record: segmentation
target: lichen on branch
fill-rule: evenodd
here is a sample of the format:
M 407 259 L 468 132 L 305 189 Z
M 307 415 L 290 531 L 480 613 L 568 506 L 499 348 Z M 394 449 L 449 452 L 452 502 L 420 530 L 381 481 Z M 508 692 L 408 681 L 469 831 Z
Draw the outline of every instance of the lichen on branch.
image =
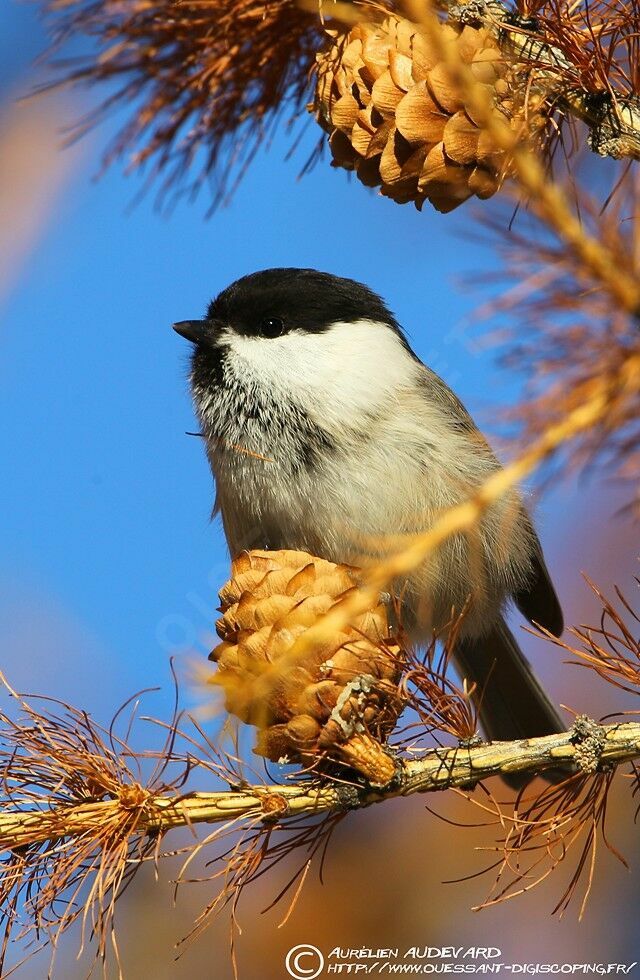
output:
M 125 785 L 102 799 L 55 806 L 49 811 L 6 809 L 0 812 L 0 850 L 8 851 L 66 838 L 82 838 L 90 834 L 97 847 L 99 830 L 118 821 L 122 838 L 157 834 L 202 823 L 214 824 L 237 820 L 275 822 L 327 812 L 346 812 L 401 796 L 470 787 L 492 777 L 515 773 L 536 774 L 560 764 L 567 766 L 567 780 L 640 758 L 640 723 L 629 722 L 601 725 L 581 715 L 570 730 L 563 733 L 514 742 L 476 744 L 425 751 L 420 759 L 396 758 L 394 776 L 385 787 L 306 778 L 293 785 L 261 784 L 213 792 L 195 791 L 190 793 L 156 794 L 141 785 Z M 135 812 L 135 823 L 125 819 Z

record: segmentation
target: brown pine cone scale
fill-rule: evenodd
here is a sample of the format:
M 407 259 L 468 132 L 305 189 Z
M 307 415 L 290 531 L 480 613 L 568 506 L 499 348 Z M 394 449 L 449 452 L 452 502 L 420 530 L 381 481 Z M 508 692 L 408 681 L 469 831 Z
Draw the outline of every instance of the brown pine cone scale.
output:
M 395 765 L 384 745 L 403 707 L 397 691 L 401 668 L 399 649 L 390 634 L 385 608 L 381 603 L 355 619 L 352 625 L 338 632 L 327 641 L 305 645 L 304 633 L 357 586 L 358 570 L 294 551 L 244 553 L 233 561 L 231 579 L 220 589 L 221 617 L 215 625 L 221 641 L 210 656 L 219 667 L 212 681 L 224 690 L 226 710 L 259 729 L 255 752 L 274 761 L 296 761 L 317 769 L 329 759 L 356 770 L 374 785 L 384 785 L 394 777 Z
M 440 212 L 451 211 L 472 195 L 484 199 L 494 195 L 510 169 L 503 153 L 492 145 L 490 136 L 477 125 L 449 71 L 418 26 L 393 14 L 379 22 L 355 24 L 347 33 L 328 31 L 332 43 L 317 56 L 315 100 L 311 108 L 328 135 L 334 165 L 354 171 L 365 186 L 379 186 L 382 194 L 400 203 L 412 201 L 420 208 L 426 199 Z M 469 66 L 479 86 L 485 87 L 501 116 L 526 137 L 535 134 L 546 122 L 542 96 L 516 82 L 519 67 L 506 62 L 490 29 L 449 23 L 441 25 L 444 40 L 455 45 L 462 61 Z

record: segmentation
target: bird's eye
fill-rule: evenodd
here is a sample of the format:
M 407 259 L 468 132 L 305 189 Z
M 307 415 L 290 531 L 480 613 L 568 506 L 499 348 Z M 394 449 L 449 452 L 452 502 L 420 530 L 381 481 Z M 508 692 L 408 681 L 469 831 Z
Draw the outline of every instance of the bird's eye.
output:
M 284 333 L 285 327 L 283 319 L 279 317 L 267 316 L 260 321 L 260 334 L 265 337 L 270 338 L 275 338 L 280 336 Z

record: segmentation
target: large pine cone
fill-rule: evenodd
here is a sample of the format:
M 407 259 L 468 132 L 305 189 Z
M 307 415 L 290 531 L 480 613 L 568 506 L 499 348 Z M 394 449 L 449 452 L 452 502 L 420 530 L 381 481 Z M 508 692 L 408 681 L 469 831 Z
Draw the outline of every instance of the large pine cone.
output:
M 232 564 L 232 577 L 220 591 L 222 616 L 215 625 L 222 642 L 210 654 L 219 667 L 213 681 L 224 688 L 226 709 L 243 721 L 256 726 L 259 733 L 255 752 L 274 761 L 291 760 L 315 767 L 328 758 L 356 769 L 372 783 L 382 786 L 394 777 L 395 765 L 382 744 L 395 725 L 402 706 L 397 691 L 400 670 L 399 649 L 390 636 L 385 607 L 379 604 L 327 641 L 294 650 L 294 644 L 312 624 L 357 586 L 357 570 L 294 551 L 254 551 L 241 554 Z
M 487 132 L 479 129 L 445 67 L 418 26 L 405 19 L 390 15 L 380 23 L 358 23 L 347 33 L 329 31 L 335 42 L 317 56 L 317 84 L 313 109 L 320 124 L 329 132 L 334 165 L 355 171 L 365 186 L 380 186 L 382 194 L 400 203 L 414 201 L 419 208 L 426 198 L 441 212 L 449 212 L 473 195 L 483 199 L 494 195 L 509 169 L 504 153 L 496 148 Z M 462 62 L 469 65 L 478 83 L 487 89 L 497 109 L 523 135 L 532 135 L 546 124 L 542 95 L 526 88 L 517 67 L 506 62 L 490 29 L 444 23 L 441 28 L 447 42 L 456 44 Z

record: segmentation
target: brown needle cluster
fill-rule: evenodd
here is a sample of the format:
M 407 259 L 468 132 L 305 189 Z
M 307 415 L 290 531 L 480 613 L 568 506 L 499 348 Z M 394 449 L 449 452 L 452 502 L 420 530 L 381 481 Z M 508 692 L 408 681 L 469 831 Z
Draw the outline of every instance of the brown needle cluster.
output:
M 638 96 L 640 89 L 638 34 L 640 26 L 640 7 L 636 1 L 611 3 L 607 0 L 596 0 L 568 5 L 558 0 L 535 0 L 527 5 L 526 16 L 519 29 L 511 34 L 510 43 L 517 48 L 529 50 L 533 61 L 537 59 L 539 71 L 544 71 L 556 90 L 555 100 L 562 111 L 584 120 L 589 126 L 588 139 L 592 149 L 603 156 L 638 158 L 640 147 L 638 143 Z
M 145 782 L 127 745 L 112 732 L 100 728 L 83 712 L 68 705 L 48 701 L 48 710 L 40 711 L 19 697 L 20 715 L 16 718 L 1 712 L 2 736 L 0 745 L 3 803 L 0 813 L 0 909 L 4 926 L 3 963 L 11 933 L 23 937 L 32 934 L 55 945 L 62 932 L 81 919 L 83 942 L 91 936 L 97 936 L 97 953 L 104 957 L 113 918 L 115 900 L 140 861 L 156 847 L 153 837 L 138 833 L 152 786 L 159 786 L 162 767 Z
M 504 349 L 503 363 L 525 377 L 524 399 L 509 411 L 509 419 L 516 424 L 521 440 L 529 445 L 542 437 L 549 428 L 595 398 L 602 402 L 598 417 L 573 438 L 556 459 L 556 468 L 596 466 L 603 472 L 625 479 L 630 493 L 630 504 L 637 509 L 640 471 L 640 339 L 638 295 L 633 283 L 638 283 L 638 222 L 630 192 L 601 214 L 594 200 L 584 193 L 580 195 L 582 241 L 596 246 L 609 261 L 596 271 L 574 245 L 569 248 L 561 230 L 550 234 L 546 222 L 529 215 L 507 233 L 503 225 L 491 225 L 500 255 L 500 298 L 486 307 L 482 314 L 508 314 L 511 324 L 499 339 Z
M 607 824 L 608 800 L 617 770 L 594 764 L 604 745 L 604 728 L 578 715 L 573 729 L 582 769 L 558 786 L 549 786 L 537 794 L 525 789 L 511 808 L 498 804 L 494 798 L 472 800 L 486 813 L 492 813 L 505 834 L 492 848 L 500 857 L 486 871 L 495 874 L 494 885 L 483 907 L 520 895 L 547 879 L 559 866 L 572 868 L 567 885 L 553 911 L 563 913 L 582 887 L 580 917 L 584 911 L 595 880 L 597 856 L 601 845 L 627 867 L 626 861 L 610 840 Z M 569 653 L 573 663 L 590 668 L 605 681 L 628 693 L 640 695 L 640 616 L 620 590 L 616 589 L 617 603 L 612 602 L 590 581 L 590 587 L 599 600 L 603 611 L 598 626 L 581 626 L 570 630 L 573 639 L 566 642 L 550 636 L 549 641 Z M 632 763 L 633 794 L 640 792 L 640 780 L 637 765 Z
M 620 589 L 616 588 L 617 604 L 605 596 L 598 587 L 587 579 L 589 585 L 601 604 L 602 612 L 598 626 L 582 626 L 570 629 L 574 642 L 566 642 L 553 638 L 552 642 L 577 658 L 574 662 L 592 670 L 602 679 L 628 693 L 640 696 L 640 615 Z M 635 583 L 640 586 L 640 578 Z
M 444 637 L 434 637 L 425 650 L 409 649 L 404 651 L 404 668 L 399 687 L 400 694 L 407 706 L 416 716 L 417 720 L 406 724 L 401 733 L 405 741 L 415 733 L 422 742 L 429 735 L 433 735 L 438 743 L 445 735 L 462 744 L 472 745 L 478 741 L 478 705 L 482 693 L 468 687 L 464 680 L 459 686 L 454 679 L 450 666 L 460 627 L 464 620 L 465 610 L 451 623 Z
M 583 915 L 594 883 L 598 851 L 600 843 L 626 867 L 625 859 L 610 841 L 607 831 L 607 806 L 615 771 L 593 773 L 577 773 L 558 786 L 548 786 L 538 793 L 526 789 L 511 808 L 497 802 L 494 797 L 473 798 L 473 803 L 495 820 L 504 833 L 497 842 L 485 849 L 498 855 L 484 872 L 495 877 L 489 896 L 476 908 L 482 909 L 519 896 L 535 888 L 556 871 L 569 867 L 569 880 L 552 912 L 562 914 L 583 889 L 579 907 L 579 917 Z
M 308 89 L 307 73 L 320 43 L 321 30 L 318 17 L 302 11 L 293 0 L 180 0 L 52 0 L 46 5 L 54 39 L 54 52 L 82 34 L 92 39 L 92 54 L 65 59 L 56 73 L 68 83 L 111 84 L 111 91 L 102 106 L 79 126 L 80 132 L 116 106 L 125 105 L 132 115 L 107 152 L 106 162 L 125 154 L 132 168 L 153 162 L 152 176 L 159 176 L 164 190 L 171 193 L 181 186 L 184 174 L 192 173 L 194 189 L 210 173 L 216 179 L 218 199 L 234 186 L 261 141 L 268 135 L 270 125 L 290 107 L 293 114 L 302 110 Z
M 580 917 L 584 911 L 594 884 L 600 845 L 627 867 L 626 861 L 611 841 L 607 826 L 608 801 L 617 770 L 591 762 L 599 757 L 605 740 L 603 727 L 582 716 L 577 716 L 573 730 L 582 769 L 558 786 L 549 786 L 536 794 L 527 789 L 518 798 L 512 808 L 498 804 L 494 797 L 472 800 L 486 814 L 493 814 L 505 835 L 490 849 L 499 855 L 486 871 L 496 877 L 491 892 L 480 908 L 517 896 L 537 886 L 561 866 L 571 868 L 568 882 L 553 912 L 562 914 L 582 888 Z M 617 603 L 612 602 L 592 582 L 588 583 L 602 606 L 600 624 L 570 629 L 573 639 L 566 642 L 550 636 L 549 641 L 569 653 L 573 663 L 588 667 L 604 680 L 627 693 L 640 694 L 640 616 L 620 590 L 616 589 Z M 632 784 L 635 797 L 640 791 L 640 776 L 636 762 L 632 762 Z M 632 717 L 636 712 L 623 712 L 620 727 L 624 727 L 624 715 Z
M 102 106 L 79 127 L 80 132 L 111 108 L 124 104 L 132 114 L 106 156 L 127 155 L 132 167 L 153 161 L 151 176 L 161 174 L 165 191 L 176 191 L 190 172 L 194 189 L 209 173 L 215 177 L 218 201 L 234 184 L 279 115 L 300 116 L 311 92 L 311 72 L 318 57 L 315 113 L 330 134 L 334 159 L 399 201 L 430 201 L 447 211 L 471 195 L 490 197 L 510 169 L 502 151 L 495 147 L 462 92 L 451 80 L 407 2 L 317 4 L 303 0 L 180 0 L 44 0 L 56 50 L 83 35 L 92 40 L 91 52 L 58 63 L 57 79 L 73 83 L 110 83 L 113 87 Z M 586 121 L 594 150 L 607 156 L 637 158 L 640 153 L 640 115 L 636 99 L 638 83 L 638 14 L 635 2 L 535 3 L 523 15 L 497 0 L 476 0 L 472 3 L 441 1 L 442 30 L 472 67 L 479 85 L 490 87 L 496 107 L 526 141 L 544 124 L 545 143 L 565 117 Z

